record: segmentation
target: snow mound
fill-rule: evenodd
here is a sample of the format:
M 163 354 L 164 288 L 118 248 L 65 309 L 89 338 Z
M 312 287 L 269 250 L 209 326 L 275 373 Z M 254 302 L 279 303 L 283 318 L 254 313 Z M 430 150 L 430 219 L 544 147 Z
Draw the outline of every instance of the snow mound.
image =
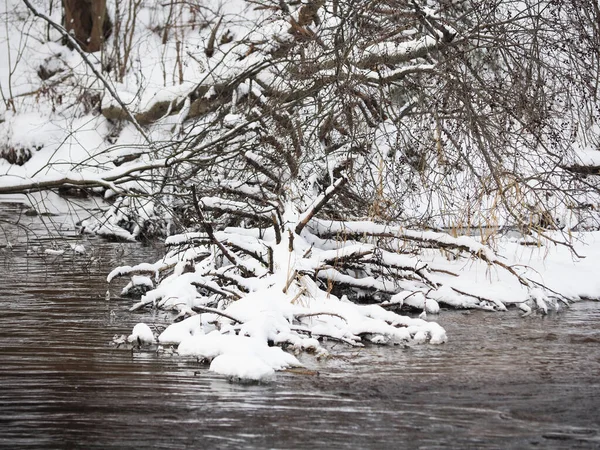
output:
M 224 354 L 215 358 L 210 365 L 210 371 L 227 376 L 244 380 L 252 380 L 257 381 L 270 378 L 274 374 L 274 370 L 260 359 L 251 355 L 228 354 Z
M 262 340 L 245 336 L 231 335 L 224 335 L 217 330 L 205 335 L 188 336 L 178 345 L 178 353 L 183 356 L 193 356 L 203 359 L 212 360 L 210 370 L 216 373 L 242 379 L 259 380 L 272 376 L 276 370 L 280 370 L 290 367 L 297 367 L 302 366 L 294 356 L 277 347 L 270 347 Z
M 141 343 L 150 344 L 155 342 L 155 338 L 153 332 L 147 324 L 143 323 L 139 323 L 134 326 L 131 335 L 127 337 L 128 342 L 135 342 L 136 340 Z
M 170 325 L 159 335 L 158 339 L 160 344 L 179 344 L 187 338 L 197 335 L 204 334 L 201 321 L 201 316 L 195 315 L 184 320 Z

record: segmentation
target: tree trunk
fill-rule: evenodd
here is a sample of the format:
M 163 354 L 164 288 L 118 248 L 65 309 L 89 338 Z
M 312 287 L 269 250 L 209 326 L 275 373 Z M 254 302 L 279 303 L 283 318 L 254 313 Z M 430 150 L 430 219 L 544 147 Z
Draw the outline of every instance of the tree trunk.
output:
M 63 0 L 64 10 L 64 26 L 75 38 L 82 49 L 87 52 L 95 52 L 101 49 L 105 39 L 109 37 L 112 30 L 112 23 L 107 15 L 106 0 Z

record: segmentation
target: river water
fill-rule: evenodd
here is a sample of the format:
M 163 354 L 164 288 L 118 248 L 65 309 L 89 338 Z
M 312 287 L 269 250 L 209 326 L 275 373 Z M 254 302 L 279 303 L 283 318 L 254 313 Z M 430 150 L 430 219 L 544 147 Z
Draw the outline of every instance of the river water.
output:
M 410 348 L 370 346 L 360 350 L 331 346 L 332 359 L 320 362 L 307 355 L 300 359 L 319 375 L 279 373 L 273 381 L 263 384 L 239 384 L 209 373 L 204 365 L 169 354 L 118 348 L 112 344 L 113 335 L 128 334 L 136 322 L 166 324 L 170 318 L 165 312 L 128 313 L 131 301 L 115 298 L 121 286 L 110 287 L 114 299 L 106 301 L 106 274 L 116 265 L 155 260 L 161 249 L 137 244 L 114 243 L 77 235 L 70 215 L 45 218 L 25 216 L 21 205 L 0 203 L 0 448 L 14 448 L 293 448 L 600 448 L 600 303 L 581 302 L 557 315 L 521 318 L 517 312 L 499 313 L 445 311 L 436 319 L 448 332 L 449 342 L 441 346 L 422 345 Z M 66 249 L 69 243 L 86 245 L 85 255 L 68 251 L 60 257 L 40 252 L 54 243 Z M 20 226 L 8 225 L 19 216 Z

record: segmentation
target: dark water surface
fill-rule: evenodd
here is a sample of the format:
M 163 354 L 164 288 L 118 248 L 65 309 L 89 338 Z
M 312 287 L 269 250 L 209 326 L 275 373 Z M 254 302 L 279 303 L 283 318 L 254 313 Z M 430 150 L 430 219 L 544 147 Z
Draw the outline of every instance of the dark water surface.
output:
M 38 235 L 0 222 L 0 448 L 12 448 L 461 448 L 600 448 L 600 303 L 580 303 L 557 315 L 521 319 L 517 313 L 443 312 L 438 319 L 448 332 L 449 342 L 443 346 L 371 347 L 357 351 L 338 346 L 331 347 L 334 358 L 321 363 L 305 355 L 305 365 L 320 372 L 319 376 L 281 373 L 269 384 L 239 385 L 209 373 L 203 365 L 174 356 L 116 348 L 111 343 L 114 334 L 128 334 L 135 322 L 167 323 L 167 313 L 128 313 L 129 300 L 105 300 L 107 272 L 117 265 L 154 260 L 160 249 L 133 244 L 120 244 L 79 237 L 66 217 L 52 218 L 67 238 L 57 242 L 62 249 L 70 243 L 83 243 L 89 250 L 82 256 L 69 251 L 62 256 L 40 256 L 40 246 L 51 246 L 52 226 L 48 232 L 39 218 L 22 216 L 20 222 Z M 22 207 L 0 203 L 0 220 L 14 219 Z M 114 297 L 121 285 L 110 287 Z

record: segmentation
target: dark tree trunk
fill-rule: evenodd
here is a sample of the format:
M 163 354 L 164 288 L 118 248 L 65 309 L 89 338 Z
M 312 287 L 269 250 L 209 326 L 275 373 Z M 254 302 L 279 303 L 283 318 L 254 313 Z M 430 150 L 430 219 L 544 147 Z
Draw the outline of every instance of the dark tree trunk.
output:
M 112 23 L 107 13 L 106 4 L 106 0 L 63 0 L 64 12 L 64 25 L 67 31 L 72 34 L 84 51 L 89 52 L 95 52 L 101 49 L 104 41 L 109 37 L 112 31 Z

